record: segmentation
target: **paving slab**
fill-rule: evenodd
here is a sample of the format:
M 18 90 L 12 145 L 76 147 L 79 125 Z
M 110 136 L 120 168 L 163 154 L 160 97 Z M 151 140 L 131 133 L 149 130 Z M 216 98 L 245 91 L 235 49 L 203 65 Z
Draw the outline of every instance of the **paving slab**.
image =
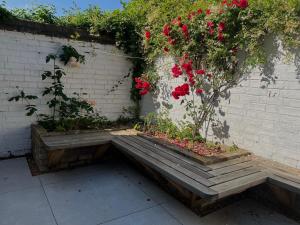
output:
M 40 183 L 38 178 L 36 177 L 32 177 L 27 163 L 26 158 L 17 158 L 15 159 L 5 160 L 1 160 L 0 163 L 0 194 L 3 193 L 14 191 L 21 190 L 31 187 L 35 187 L 40 186 Z
M 51 184 L 44 185 L 45 191 L 59 225 L 95 225 L 102 222 L 122 217 L 134 212 L 143 210 L 156 205 L 156 203 L 149 198 L 146 194 L 136 187 L 126 179 L 117 174 L 107 173 L 98 173 L 100 174 L 95 174 L 88 179 L 83 176 L 82 180 L 79 179 Z
M 116 168 L 118 168 L 118 166 L 117 162 L 113 161 L 109 162 L 102 162 L 98 164 L 70 169 L 60 171 L 56 172 L 52 172 L 41 175 L 39 177 L 43 185 L 59 183 L 67 181 L 80 180 L 83 182 L 85 178 L 87 181 L 90 177 L 100 175 L 106 173 L 107 175 L 116 174 Z
M 0 194 L 0 225 L 56 225 L 55 220 L 53 216 L 45 195 L 41 187 L 30 187 L 32 188 L 17 191 Z
M 187 208 L 182 204 L 176 201 L 162 204 L 162 207 L 165 209 L 173 216 L 184 225 L 293 225 L 300 224 L 278 213 L 271 209 L 267 208 L 253 200 L 249 199 L 245 199 L 231 205 L 203 217 L 199 217 Z
M 124 164 L 121 169 L 118 170 L 120 175 L 121 174 L 127 179 L 134 184 L 153 199 L 156 202 L 160 204 L 166 202 L 171 201 L 174 199 L 170 194 L 165 191 L 157 184 L 154 181 L 147 177 L 142 174 L 134 168 L 127 164 Z

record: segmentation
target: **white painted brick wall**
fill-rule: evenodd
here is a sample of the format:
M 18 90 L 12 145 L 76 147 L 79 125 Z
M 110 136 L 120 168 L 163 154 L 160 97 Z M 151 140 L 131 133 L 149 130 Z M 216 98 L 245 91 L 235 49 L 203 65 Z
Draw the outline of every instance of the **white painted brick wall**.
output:
M 25 117 L 24 105 L 20 102 L 16 103 L 7 101 L 9 97 L 13 96 L 17 93 L 15 87 L 18 86 L 27 93 L 33 94 L 41 96 L 41 92 L 45 86 L 45 81 L 41 81 L 41 75 L 44 71 L 52 68 L 51 64 L 45 64 L 45 57 L 51 53 L 56 53 L 61 46 L 66 44 L 70 44 L 86 57 L 86 63 L 77 68 L 65 67 L 67 76 L 64 82 L 67 93 L 79 92 L 86 92 L 88 100 L 95 100 L 97 109 L 110 119 L 116 119 L 123 111 L 123 107 L 131 106 L 130 93 L 131 82 L 129 78 L 119 87 L 117 91 L 107 94 L 114 84 L 130 71 L 130 62 L 124 58 L 102 53 L 104 52 L 113 52 L 117 54 L 123 54 L 113 46 L 77 41 L 70 41 L 66 39 L 46 37 L 46 36 L 0 30 L 0 35 L 0 157 L 6 157 L 11 153 L 15 155 L 20 155 L 29 151 L 31 147 L 30 125 L 36 118 Z M 39 101 L 40 108 L 47 110 L 45 106 L 45 101 Z
M 270 84 L 267 88 L 261 89 L 262 83 L 259 69 L 253 70 L 248 78 L 242 82 L 239 86 L 231 90 L 231 97 L 227 100 L 223 100 L 221 104 L 225 113 L 225 117 L 219 116 L 220 120 L 226 123 L 229 127 L 228 137 L 221 140 L 228 144 L 235 143 L 242 148 L 247 149 L 259 155 L 300 169 L 300 73 L 299 62 L 299 58 L 293 63 L 285 63 L 281 58 L 274 62 L 274 74 L 279 77 L 274 84 Z M 170 93 L 173 88 L 183 82 L 170 78 L 170 66 L 159 70 L 159 72 L 162 79 L 159 84 L 160 92 L 157 98 L 152 99 L 151 96 L 145 96 L 142 103 L 142 113 L 145 114 L 152 111 L 159 111 L 163 109 L 163 103 L 169 102 L 175 105 L 170 111 L 170 117 L 175 121 L 179 121 L 184 114 L 183 108 L 174 99 L 170 98 Z M 158 62 L 159 68 L 168 63 L 170 59 L 165 59 Z

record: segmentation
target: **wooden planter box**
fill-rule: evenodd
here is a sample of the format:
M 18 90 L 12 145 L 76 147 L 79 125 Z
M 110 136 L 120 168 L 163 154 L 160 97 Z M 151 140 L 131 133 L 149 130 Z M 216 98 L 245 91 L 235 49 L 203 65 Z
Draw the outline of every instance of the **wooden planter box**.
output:
M 32 125 L 32 153 L 38 167 L 41 172 L 46 172 L 50 170 L 55 170 L 73 167 L 76 166 L 91 163 L 100 159 L 109 148 L 111 144 L 112 135 L 108 132 L 104 131 L 82 131 L 60 132 L 48 132 L 40 126 L 36 125 Z
M 203 165 L 209 165 L 226 161 L 239 158 L 251 155 L 252 154 L 248 151 L 243 149 L 238 149 L 237 151 L 231 152 L 226 152 L 215 155 L 209 156 L 202 156 L 195 153 L 182 148 L 165 140 L 151 136 L 148 135 L 143 133 L 138 134 L 138 135 L 156 144 L 163 146 L 176 152 L 186 157 L 194 160 L 198 162 Z

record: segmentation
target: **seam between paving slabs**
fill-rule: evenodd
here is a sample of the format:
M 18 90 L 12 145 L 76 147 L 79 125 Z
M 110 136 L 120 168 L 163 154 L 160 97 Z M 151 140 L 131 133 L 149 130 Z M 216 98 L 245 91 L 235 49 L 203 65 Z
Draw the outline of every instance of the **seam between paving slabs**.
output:
M 54 212 L 51 205 L 45 190 L 43 185 L 40 179 L 39 177 L 39 180 L 42 187 L 42 189 L 46 199 L 51 211 L 53 217 L 56 224 L 57 225 L 58 225 L 57 219 L 56 218 L 54 214 Z
M 129 176 L 125 174 L 121 171 L 118 168 L 119 173 L 123 175 L 125 179 L 127 179 L 129 182 L 140 190 L 147 196 L 155 203 L 156 203 L 156 206 L 150 207 L 148 209 L 140 210 L 140 212 L 145 211 L 152 208 L 160 206 L 158 207 L 160 207 L 170 216 L 174 219 L 180 224 L 183 225 L 179 220 L 166 209 L 163 206 L 163 204 L 167 203 L 167 201 L 164 201 L 159 203 L 157 202 L 145 191 L 133 180 Z M 156 186 L 164 192 L 165 192 L 164 190 L 159 187 L 159 186 L 154 183 L 155 187 Z M 175 198 L 174 197 L 170 195 L 171 198 Z M 166 193 L 164 194 L 168 195 L 170 194 Z M 133 213 L 132 213 L 128 215 L 135 214 Z M 106 221 L 108 222 L 103 222 L 106 223 L 111 221 Z M 111 220 L 112 221 L 116 219 Z M 99 224 L 100 225 L 104 223 Z M 137 213 L 139 212 L 134 212 Z M 121 216 L 120 218 L 122 218 Z
M 160 204 L 158 204 L 150 207 L 146 207 L 146 208 L 134 211 L 123 216 L 116 217 L 112 219 L 105 221 L 102 222 L 96 225 L 99 225 L 111 222 L 125 217 L 135 214 L 145 211 L 146 211 L 153 208 L 157 207 L 161 207 Z

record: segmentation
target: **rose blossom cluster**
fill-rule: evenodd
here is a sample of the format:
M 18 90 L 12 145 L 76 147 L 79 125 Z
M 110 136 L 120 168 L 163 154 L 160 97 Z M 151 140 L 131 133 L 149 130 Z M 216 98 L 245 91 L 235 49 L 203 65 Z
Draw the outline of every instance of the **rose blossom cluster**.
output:
M 172 93 L 172 96 L 176 99 L 178 100 L 180 96 L 182 96 L 189 95 L 190 91 L 189 88 L 189 84 L 186 83 L 180 86 L 176 87 Z
M 143 80 L 139 77 L 136 77 L 135 80 L 136 83 L 135 88 L 140 90 L 139 94 L 141 95 L 145 95 L 149 92 L 151 87 L 149 82 Z
M 222 3 L 222 5 L 225 5 L 229 7 L 237 7 L 243 9 L 247 8 L 249 5 L 249 4 L 248 0 L 234 0 L 230 1 L 226 0 L 223 0 Z
M 195 88 L 196 84 L 197 76 L 201 76 L 201 78 L 205 78 L 205 77 L 209 80 L 210 80 L 212 76 L 211 74 L 207 74 L 205 70 L 204 69 L 194 70 L 193 68 L 193 64 L 192 59 L 191 61 L 186 53 L 180 60 L 179 59 L 180 64 L 175 64 L 171 70 L 172 72 L 173 77 L 177 78 L 183 75 L 186 75 L 188 79 L 188 83 L 186 83 L 175 88 L 173 92 L 172 91 L 172 96 L 177 100 L 181 97 L 185 96 L 190 94 L 190 87 L 192 92 L 194 90 L 197 95 L 205 93 L 203 92 L 205 91 L 201 88 Z

